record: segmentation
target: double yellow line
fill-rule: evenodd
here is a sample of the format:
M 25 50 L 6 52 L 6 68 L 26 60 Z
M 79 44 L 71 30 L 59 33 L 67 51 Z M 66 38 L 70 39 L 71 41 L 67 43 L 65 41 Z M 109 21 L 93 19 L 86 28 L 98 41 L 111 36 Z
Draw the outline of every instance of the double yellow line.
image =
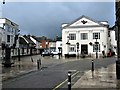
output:
M 54 88 L 52 89 L 55 90 L 57 89 L 64 84 L 66 82 L 67 82 L 68 79 L 65 80 Z M 78 71 L 72 75 L 71 78 L 72 78 L 80 72 Z

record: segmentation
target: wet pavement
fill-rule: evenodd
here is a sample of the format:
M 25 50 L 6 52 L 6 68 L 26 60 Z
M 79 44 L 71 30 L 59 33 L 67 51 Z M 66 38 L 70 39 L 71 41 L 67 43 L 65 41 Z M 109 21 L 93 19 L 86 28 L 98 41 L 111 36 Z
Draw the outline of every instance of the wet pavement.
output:
M 18 76 L 33 72 L 37 71 L 38 69 L 37 64 L 37 60 L 41 60 L 41 67 L 39 68 L 43 69 L 51 67 L 56 65 L 59 64 L 75 60 L 81 60 L 80 58 L 72 57 L 67 59 L 63 58 L 60 58 L 60 60 L 58 56 L 50 57 L 49 56 L 43 57 L 40 55 L 35 55 L 33 56 L 29 56 L 21 57 L 20 61 L 18 61 L 18 58 L 13 58 L 12 57 L 11 62 L 15 63 L 12 65 L 12 67 L 7 68 L 5 67 L 1 64 L 0 65 L 2 68 L 0 69 L 2 69 L 0 73 L 0 76 L 3 78 L 0 80 L 4 81 L 9 79 L 14 78 Z M 1 62 L 2 64 L 2 60 L 0 60 L 0 64 Z
M 114 90 L 120 90 L 120 81 L 116 79 L 116 66 L 117 65 L 114 64 L 110 65 L 106 68 L 103 67 L 99 69 L 96 69 L 92 74 L 91 70 L 90 70 L 83 75 L 73 86 L 72 88 L 74 89 L 75 88 L 79 90 L 80 89 L 84 89 L 82 88 L 87 89 L 89 90 L 91 88 L 99 90 L 97 89 L 103 89 L 107 90 L 105 89 L 109 90 L 107 89 Z
M 1 75 L 2 75 L 3 81 L 5 80 L 7 81 L 3 82 L 4 84 L 4 88 L 9 87 L 22 87 L 22 86 L 26 87 L 26 85 L 29 87 L 36 87 L 40 88 L 44 87 L 48 87 L 52 88 L 58 85 L 66 79 L 66 77 L 68 70 L 75 70 L 77 73 L 78 71 L 80 72 L 80 76 L 75 76 L 75 78 L 78 77 L 73 86 L 77 86 L 76 88 L 82 88 L 86 87 L 91 88 L 89 87 L 93 88 L 93 86 L 99 88 L 99 83 L 97 83 L 95 82 L 101 80 L 100 83 L 102 82 L 106 83 L 106 81 L 103 81 L 111 77 L 114 81 L 116 77 L 114 77 L 115 73 L 115 68 L 106 68 L 109 65 L 114 63 L 116 59 L 117 58 L 108 58 L 95 60 L 95 65 L 96 69 L 94 73 L 94 79 L 92 76 L 91 71 L 86 72 L 86 71 L 86 70 L 90 70 L 91 66 L 91 59 L 93 58 L 83 58 L 86 60 L 84 60 L 80 58 L 63 58 L 59 59 L 56 55 L 56 57 L 41 57 L 40 55 L 36 55 L 34 56 L 22 57 L 20 63 L 17 59 L 13 60 L 14 64 L 11 68 L 6 68 L 2 66 L 3 72 Z M 42 65 L 40 70 L 37 69 L 37 60 L 40 59 L 41 59 Z M 112 82 L 113 86 L 112 88 L 114 88 L 114 86 L 115 82 Z M 86 73 L 85 74 L 82 72 L 80 71 L 85 71 Z M 26 82 L 30 82 L 29 83 L 25 84 Z M 38 82 L 40 81 L 45 81 L 43 82 Z M 82 83 L 82 86 L 80 86 L 81 84 L 79 83 Z M 104 67 L 104 68 L 101 68 L 101 66 Z M 113 76 L 108 76 L 108 75 L 112 75 Z M 36 82 L 37 83 L 32 83 L 32 82 Z M 45 84 L 48 83 L 49 81 L 49 84 Z M 9 78 L 13 78 L 14 79 L 12 79 Z M 92 84 L 92 86 L 89 85 Z M 30 73 L 33 72 L 35 73 Z M 23 75 L 25 76 L 20 76 Z M 78 80 L 79 79 L 80 77 L 80 80 Z M 109 82 L 108 80 L 107 82 Z M 110 86 L 112 86 L 111 84 Z M 74 88 L 76 87 L 72 87 Z M 72 62 L 73 61 L 75 62 Z M 88 67 L 85 67 L 86 66 Z M 99 68 L 101 69 L 98 69 Z M 44 69 L 46 70 L 43 70 Z M 24 75 L 25 74 L 27 75 Z M 81 77 L 82 75 L 82 78 Z M 16 77 L 18 78 L 15 78 Z M 102 80 L 101 79 L 102 77 Z M 81 80 L 82 79 L 82 82 Z M 13 80 L 15 81 L 12 81 Z M 77 81 L 77 84 L 76 82 Z M 36 86 L 37 85 L 39 86 Z
M 36 62 L 35 61 L 33 62 L 31 61 L 31 57 L 22 57 L 20 61 L 19 62 L 17 58 L 15 58 L 10 61 L 14 63 L 11 67 L 7 68 L 3 66 L 2 67 L 2 79 L 3 81 L 8 79 L 13 78 L 19 75 L 22 75 L 29 72 L 36 70 Z

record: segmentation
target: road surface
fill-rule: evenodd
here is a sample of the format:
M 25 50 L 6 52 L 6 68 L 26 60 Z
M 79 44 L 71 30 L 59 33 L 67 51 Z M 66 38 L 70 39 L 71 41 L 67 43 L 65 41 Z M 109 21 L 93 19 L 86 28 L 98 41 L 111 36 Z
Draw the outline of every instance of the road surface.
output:
M 91 70 L 91 60 L 89 59 L 83 59 L 85 60 L 72 61 L 59 64 L 51 66 L 52 67 L 42 67 L 42 69 L 38 71 L 24 75 L 23 76 L 8 80 L 3 82 L 3 90 L 7 90 L 4 88 L 7 88 L 9 90 L 8 88 L 15 90 L 17 89 L 15 88 L 22 88 L 21 90 L 24 88 L 25 89 L 33 88 L 33 90 L 40 88 L 39 89 L 47 88 L 55 90 L 59 88 L 67 88 L 67 75 L 68 71 L 71 71 L 72 73 L 72 85 L 83 75 L 85 71 Z M 115 63 L 116 59 L 115 57 L 111 58 L 107 58 L 94 60 L 95 65 L 95 69 L 102 67 L 106 67 L 111 64 Z M 14 88 L 16 89 L 13 89 Z

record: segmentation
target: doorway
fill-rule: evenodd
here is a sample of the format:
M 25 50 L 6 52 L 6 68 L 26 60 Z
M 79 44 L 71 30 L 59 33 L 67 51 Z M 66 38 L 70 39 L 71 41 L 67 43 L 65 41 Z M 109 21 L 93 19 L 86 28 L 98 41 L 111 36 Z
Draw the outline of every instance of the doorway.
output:
M 84 53 L 84 54 L 88 54 L 88 45 L 86 44 L 82 44 L 81 47 L 81 54 Z

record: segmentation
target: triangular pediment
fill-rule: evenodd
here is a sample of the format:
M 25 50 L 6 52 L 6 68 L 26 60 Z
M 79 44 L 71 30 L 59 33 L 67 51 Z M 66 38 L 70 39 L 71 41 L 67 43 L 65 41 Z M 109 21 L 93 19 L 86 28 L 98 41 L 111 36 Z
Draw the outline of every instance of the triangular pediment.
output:
M 80 26 L 78 27 L 83 26 L 99 26 L 103 25 L 103 24 L 90 18 L 83 15 L 84 16 L 82 16 L 71 23 L 66 26 L 67 27 L 77 27 Z

